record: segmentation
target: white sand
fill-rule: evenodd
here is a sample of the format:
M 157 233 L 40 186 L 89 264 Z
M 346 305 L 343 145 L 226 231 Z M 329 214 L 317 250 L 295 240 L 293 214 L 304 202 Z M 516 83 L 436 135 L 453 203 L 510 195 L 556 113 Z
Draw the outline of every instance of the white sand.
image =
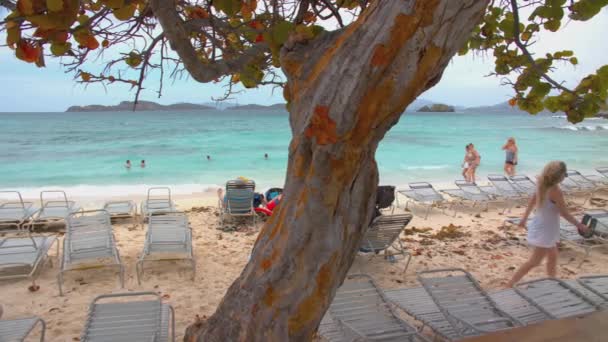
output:
M 58 264 L 44 268 L 37 282 L 41 290 L 30 293 L 28 280 L 0 282 L 0 302 L 4 307 L 4 318 L 17 318 L 34 314 L 42 317 L 47 323 L 47 341 L 75 341 L 80 336 L 88 306 L 94 297 L 101 294 L 128 291 L 156 291 L 176 309 L 176 340 L 181 340 L 186 326 L 194 320 L 195 315 L 208 316 L 212 314 L 230 284 L 239 274 L 246 262 L 260 227 L 231 233 L 218 231 L 218 218 L 215 209 L 217 198 L 212 192 L 193 196 L 175 197 L 180 210 L 186 210 L 193 206 L 214 206 L 207 211 L 188 213 L 194 234 L 194 248 L 197 264 L 197 274 L 194 282 L 190 280 L 190 271 L 186 263 L 172 262 L 152 264 L 148 267 L 141 286 L 137 285 L 135 263 L 141 251 L 144 240 L 144 229 L 128 230 L 128 224 L 115 224 L 115 233 L 122 260 L 126 267 L 124 290 L 119 288 L 117 274 L 110 270 L 92 270 L 67 273 L 64 286 L 65 297 L 58 296 L 57 280 Z M 415 271 L 429 268 L 458 267 L 468 269 L 487 289 L 501 287 L 513 273 L 514 268 L 523 263 L 529 253 L 524 241 L 525 233 L 512 226 L 506 231 L 500 229 L 505 217 L 495 205 L 478 217 L 475 210 L 462 208 L 455 218 L 434 209 L 427 220 L 416 215 L 407 228 L 432 228 L 432 233 L 449 224 L 457 225 L 471 236 L 441 241 L 422 237 L 418 234 L 401 236 L 404 243 L 415 255 L 405 276 L 401 273 L 403 263 L 391 264 L 379 256 L 369 261 L 367 256 L 358 256 L 351 271 L 369 273 L 385 288 L 416 286 Z M 608 274 L 608 247 L 592 251 L 590 259 L 578 267 L 584 254 L 581 250 L 565 247 L 560 250 L 558 277 L 572 278 L 582 274 Z M 524 279 L 544 276 L 544 268 L 538 268 Z M 506 233 L 519 238 L 519 242 L 507 243 Z M 520 215 L 524 208 L 517 208 L 509 215 Z M 422 214 L 423 210 L 414 206 L 414 213 Z M 572 205 L 576 210 L 581 211 L 580 205 Z M 597 195 L 608 199 L 608 193 Z M 578 198 L 576 203 L 582 203 L 582 198 Z M 56 257 L 54 248 L 50 255 Z M 598 208 L 588 204 L 586 208 Z

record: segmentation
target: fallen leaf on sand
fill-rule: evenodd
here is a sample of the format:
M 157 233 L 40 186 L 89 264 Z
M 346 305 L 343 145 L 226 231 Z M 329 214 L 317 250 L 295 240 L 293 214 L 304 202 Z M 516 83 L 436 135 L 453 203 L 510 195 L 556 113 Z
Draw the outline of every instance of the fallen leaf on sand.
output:
M 500 260 L 504 258 L 502 255 L 492 255 L 491 258 L 493 260 Z
M 40 288 L 40 286 L 36 285 L 30 285 L 28 288 L 29 291 L 31 292 L 35 292 L 39 290 Z
M 161 297 L 164 299 L 169 299 L 170 297 L 170 295 L 169 294 L 165 294 Z
M 511 271 L 516 269 L 516 267 L 512 266 L 511 266 L 506 269 L 509 271 Z
M 456 254 L 463 255 L 463 256 L 465 255 L 465 251 L 463 250 L 453 250 L 455 251 L 451 251 Z

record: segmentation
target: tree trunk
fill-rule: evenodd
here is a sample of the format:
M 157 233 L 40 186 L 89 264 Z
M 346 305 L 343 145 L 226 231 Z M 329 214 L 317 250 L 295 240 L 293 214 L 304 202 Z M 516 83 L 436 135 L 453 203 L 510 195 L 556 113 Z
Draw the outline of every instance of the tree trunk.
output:
M 356 21 L 343 30 L 322 35 L 309 42 L 291 42 L 283 48 L 281 59 L 284 71 L 288 78 L 285 94 L 289 101 L 290 121 L 293 137 L 290 145 L 284 199 L 260 233 L 250 262 L 229 289 L 214 315 L 203 324 L 189 327 L 184 341 L 307 341 L 311 340 L 338 287 L 345 277 L 354 258 L 361 239 L 372 217 L 378 178 L 375 154 L 379 141 L 398 120 L 404 110 L 418 95 L 438 82 L 445 67 L 455 52 L 461 47 L 483 15 L 488 0 L 416 0 L 376 0 Z

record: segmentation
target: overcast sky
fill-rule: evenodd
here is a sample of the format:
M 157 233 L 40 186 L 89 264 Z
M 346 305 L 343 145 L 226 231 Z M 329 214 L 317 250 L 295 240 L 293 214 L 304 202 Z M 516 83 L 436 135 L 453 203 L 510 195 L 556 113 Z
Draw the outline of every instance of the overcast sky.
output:
M 135 94 L 126 86 L 111 86 L 106 89 L 97 84 L 86 87 L 75 83 L 71 75 L 67 74 L 54 62 L 47 60 L 47 67 L 42 69 L 15 59 L 12 51 L 5 47 L 0 47 L 0 112 L 23 112 L 63 111 L 70 105 L 105 104 L 116 104 L 121 101 L 132 100 Z M 440 83 L 420 97 L 425 99 L 460 106 L 491 105 L 506 101 L 512 96 L 513 92 L 509 87 L 500 85 L 500 78 L 484 77 L 494 69 L 491 57 L 469 55 L 462 57 L 455 57 L 447 69 Z M 567 23 L 564 30 L 554 34 L 545 34 L 535 46 L 536 53 L 566 49 L 574 50 L 579 60 L 579 66 L 561 65 L 554 77 L 571 85 L 602 65 L 608 64 L 608 11 L 604 10 L 600 15 L 587 23 L 573 22 Z M 188 79 L 165 82 L 162 98 L 158 99 L 156 92 L 157 81 L 149 81 L 141 99 L 154 101 L 166 104 L 180 102 L 202 103 L 211 101 L 212 96 L 219 97 L 225 92 L 220 84 L 201 84 Z M 249 90 L 235 96 L 240 104 L 252 103 L 267 104 L 283 102 L 282 91 L 267 87 L 259 89 Z M 5 36 L 0 34 L 0 39 L 4 42 Z

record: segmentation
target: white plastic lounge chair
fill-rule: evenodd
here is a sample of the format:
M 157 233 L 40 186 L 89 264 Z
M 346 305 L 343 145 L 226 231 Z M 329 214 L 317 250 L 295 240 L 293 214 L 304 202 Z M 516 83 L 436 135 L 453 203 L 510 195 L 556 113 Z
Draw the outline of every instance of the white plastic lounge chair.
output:
M 81 335 L 80 341 L 89 342 L 132 341 L 161 342 L 175 341 L 175 321 L 173 308 L 168 304 L 162 303 L 160 296 L 153 292 L 135 292 L 104 295 L 96 297 L 90 305 L 84 329 Z
M 255 226 L 256 218 L 256 214 L 253 207 L 253 203 L 255 187 L 255 182 L 251 180 L 245 181 L 238 179 L 229 181 L 226 184 L 226 191 L 224 199 L 219 201 L 218 205 L 220 209 L 220 225 L 223 225 L 224 221 L 224 216 L 228 215 L 233 217 L 238 216 L 251 216 Z
M 148 220 L 148 227 L 143 251 L 136 265 L 138 283 L 141 284 L 141 280 L 144 270 L 144 262 L 170 260 L 185 260 L 189 262 L 192 268 L 192 280 L 194 280 L 196 269 L 192 246 L 192 229 L 190 228 L 187 215 L 181 212 L 173 212 L 169 213 L 162 213 L 152 214 Z
M 532 179 L 525 175 L 516 175 L 514 176 L 510 176 L 509 179 L 520 192 L 529 196 L 533 195 L 536 192 L 537 186 L 535 182 Z
M 331 341 L 428 341 L 425 337 L 419 334 L 416 329 L 399 317 L 390 305 L 382 291 L 368 275 L 349 275 L 338 290 L 330 307 L 320 327 L 321 334 Z
M 43 342 L 45 339 L 46 326 L 45 321 L 38 317 L 34 316 L 34 317 L 6 320 L 0 320 L 0 341 L 6 342 L 15 341 L 24 341 L 27 336 L 32 332 L 38 323 L 40 323 L 40 341 Z
M 427 219 L 429 213 L 434 206 L 441 203 L 445 201 L 444 197 L 438 192 L 436 191 L 430 183 L 424 182 L 415 182 L 407 184 L 411 190 L 399 190 L 397 194 L 401 194 L 409 198 L 406 202 L 405 209 L 407 210 L 410 202 L 416 202 L 421 205 L 427 207 L 424 218 Z
M 458 200 L 456 201 L 451 201 L 451 205 L 449 209 L 452 210 L 456 204 L 465 204 L 466 202 L 470 202 L 473 208 L 477 206 L 477 204 L 481 203 L 485 204 L 485 209 L 488 209 L 489 203 L 494 201 L 495 196 L 489 193 L 489 189 L 484 190 L 482 189 L 474 183 L 470 183 L 463 180 L 456 180 L 455 183 L 459 189 L 452 189 L 440 190 L 441 192 L 446 194 Z M 483 208 L 479 209 L 483 211 Z
M 551 278 L 544 278 L 517 284 L 514 289 L 517 293 L 534 305 L 541 311 L 557 319 L 585 315 L 599 310 L 601 307 L 580 292 L 562 280 Z
M 58 283 L 60 295 L 63 295 L 62 287 L 63 281 L 63 274 L 68 271 L 108 267 L 118 269 L 121 287 L 124 287 L 124 266 L 122 265 L 113 234 L 109 213 L 104 210 L 94 210 L 72 214 L 68 217 L 66 233 L 63 243 L 63 254 L 60 271 L 58 275 Z
M 171 189 L 168 187 L 153 187 L 148 189 L 147 196 L 146 200 L 142 201 L 140 211 L 143 226 L 145 220 L 147 220 L 150 214 L 157 212 L 171 212 L 176 210 L 175 205 L 171 197 Z
M 579 277 L 576 281 L 580 284 L 586 289 L 601 299 L 601 301 L 595 303 L 604 306 L 608 306 L 608 275 L 595 275 L 593 276 L 587 276 Z M 589 297 L 588 295 L 585 296 Z
M 586 260 L 593 249 L 599 248 L 608 245 L 608 239 L 603 238 L 600 236 L 594 234 L 592 237 L 586 238 L 580 235 L 576 227 L 563 219 L 560 219 L 560 242 L 579 248 L 581 248 L 584 250 L 585 254 L 580 263 L 579 266 Z M 590 221 L 585 224 L 590 224 Z M 584 219 L 578 219 L 582 221 Z
M 460 337 L 473 336 L 520 326 L 524 326 L 522 322 L 500 309 L 493 299 L 482 289 L 474 278 L 467 272 L 461 269 L 439 269 L 427 271 L 418 272 L 418 280 L 444 315 Z
M 423 287 L 416 287 L 391 290 L 386 291 L 387 298 L 394 304 L 409 315 L 423 324 L 422 330 L 426 326 L 443 339 L 450 341 L 461 339 L 461 335 L 451 324 Z M 554 318 L 540 311 L 533 305 L 514 291 L 513 289 L 508 289 L 488 294 L 498 307 L 502 310 L 526 325 Z
M 509 210 L 519 201 L 525 200 L 529 198 L 529 194 L 517 187 L 512 183 L 508 179 L 508 178 L 502 175 L 488 175 L 488 179 L 497 190 L 498 194 L 498 197 L 505 200 L 505 210 Z
M 65 192 L 60 190 L 53 190 L 51 191 L 41 191 L 40 196 L 40 208 L 33 216 L 29 224 L 31 230 L 40 225 L 47 228 L 51 223 L 61 222 L 65 222 L 66 218 L 71 214 L 82 210 L 74 201 L 69 201 Z
M 31 279 L 34 285 L 42 267 L 48 259 L 48 252 L 57 240 L 56 236 L 30 236 L 26 237 L 12 237 L 0 238 L 0 280 L 27 278 Z M 56 255 L 59 256 L 59 243 L 56 244 L 57 251 Z
M 359 251 L 366 253 L 372 253 L 371 258 L 384 251 L 384 257 L 393 262 L 394 255 L 392 249 L 398 254 L 401 254 L 406 262 L 403 271 L 405 273 L 411 260 L 411 254 L 407 252 L 399 237 L 407 225 L 412 219 L 412 214 L 401 214 L 397 215 L 381 215 L 375 218 L 363 237 Z
M 10 194 L 12 199 L 8 201 L 4 201 L 0 203 L 0 228 L 9 228 L 14 227 L 17 229 L 21 229 L 31 218 L 37 210 L 34 207 L 32 202 L 24 202 L 21 194 L 17 191 L 0 191 L 0 196 L 4 197 Z
M 567 179 L 564 180 L 561 185 L 566 187 L 567 191 L 574 193 L 582 193 L 586 195 L 583 205 L 587 203 L 587 201 L 591 199 L 596 191 L 600 189 L 598 184 L 584 176 L 576 170 L 567 170 Z
M 105 203 L 103 209 L 107 211 L 111 216 L 112 219 L 131 219 L 133 228 L 138 224 L 137 219 L 137 206 L 135 202 L 130 200 L 125 201 L 111 201 Z

